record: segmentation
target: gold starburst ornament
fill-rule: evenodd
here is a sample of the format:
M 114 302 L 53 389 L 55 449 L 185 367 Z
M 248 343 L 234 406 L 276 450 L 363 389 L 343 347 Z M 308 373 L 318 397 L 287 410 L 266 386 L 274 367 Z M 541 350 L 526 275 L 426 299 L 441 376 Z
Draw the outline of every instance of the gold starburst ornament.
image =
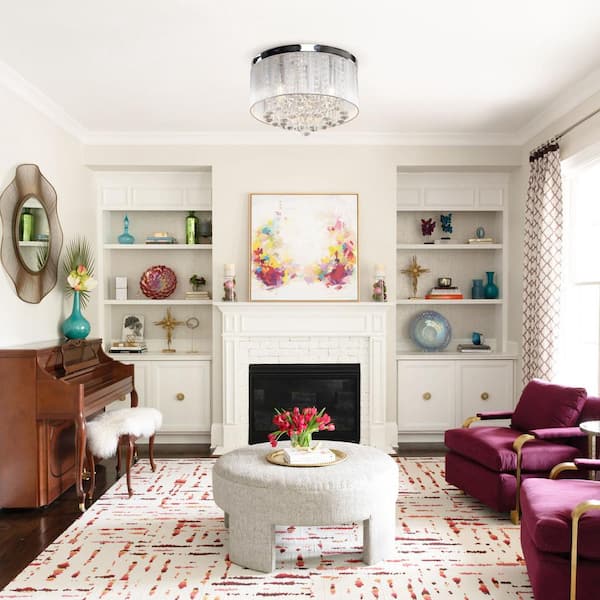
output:
M 412 296 L 408 299 L 417 299 L 417 291 L 418 279 L 422 274 L 430 272 L 430 270 L 421 266 L 418 264 L 416 256 L 413 256 L 409 265 L 406 269 L 401 270 L 401 273 L 408 275 L 411 280 L 412 290 Z

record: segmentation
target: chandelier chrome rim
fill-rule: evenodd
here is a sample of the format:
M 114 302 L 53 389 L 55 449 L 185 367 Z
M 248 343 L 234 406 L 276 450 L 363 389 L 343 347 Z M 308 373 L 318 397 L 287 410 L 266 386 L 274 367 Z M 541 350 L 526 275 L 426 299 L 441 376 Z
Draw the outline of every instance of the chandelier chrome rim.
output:
M 253 117 L 266 124 L 307 135 L 344 124 L 356 118 L 359 112 L 358 103 L 357 58 L 346 50 L 322 44 L 289 44 L 271 48 L 262 52 L 253 59 L 251 70 L 251 92 L 250 111 Z
M 339 56 L 352 62 L 357 65 L 357 60 L 355 56 L 346 50 L 332 46 L 321 44 L 287 44 L 289 45 L 278 46 L 264 51 L 253 58 L 252 63 L 253 65 L 260 61 L 280 54 L 296 52 L 320 52 Z

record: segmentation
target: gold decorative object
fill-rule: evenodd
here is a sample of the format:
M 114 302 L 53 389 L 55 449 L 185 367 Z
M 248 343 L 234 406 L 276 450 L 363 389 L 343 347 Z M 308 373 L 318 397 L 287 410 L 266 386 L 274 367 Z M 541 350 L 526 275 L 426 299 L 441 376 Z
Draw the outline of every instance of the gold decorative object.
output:
M 184 321 L 179 321 L 173 318 L 170 311 L 170 308 L 167 308 L 167 312 L 165 317 L 162 320 L 154 322 L 155 325 L 159 325 L 166 330 L 167 334 L 167 349 L 163 349 L 162 352 L 167 353 L 172 353 L 177 351 L 171 348 L 172 338 L 172 333 L 175 327 L 184 324 Z
M 401 270 L 401 273 L 406 274 L 410 277 L 412 286 L 412 295 L 409 299 L 417 299 L 417 289 L 418 279 L 422 274 L 430 272 L 430 270 L 422 267 L 418 264 L 416 256 L 413 256 L 410 263 L 408 268 Z

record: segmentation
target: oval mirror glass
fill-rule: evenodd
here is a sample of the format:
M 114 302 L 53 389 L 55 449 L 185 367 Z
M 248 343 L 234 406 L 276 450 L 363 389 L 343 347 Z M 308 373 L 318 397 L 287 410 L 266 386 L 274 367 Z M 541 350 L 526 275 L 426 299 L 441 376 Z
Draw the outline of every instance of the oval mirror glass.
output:
M 38 198 L 34 196 L 30 196 L 23 201 L 17 215 L 15 237 L 17 241 L 18 254 L 24 266 L 33 272 L 41 272 L 47 263 L 49 254 L 49 224 L 46 210 Z

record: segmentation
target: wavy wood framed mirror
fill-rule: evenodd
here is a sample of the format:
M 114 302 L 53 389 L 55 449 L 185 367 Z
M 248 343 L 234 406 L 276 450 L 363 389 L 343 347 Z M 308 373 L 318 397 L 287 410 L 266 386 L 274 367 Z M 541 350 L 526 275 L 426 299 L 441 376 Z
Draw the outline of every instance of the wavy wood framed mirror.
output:
M 17 295 L 24 301 L 30 303 L 38 303 L 56 286 L 58 262 L 63 240 L 63 233 L 58 217 L 56 191 L 35 164 L 22 164 L 17 167 L 15 177 L 2 193 L 0 197 L 0 219 L 2 223 L 2 239 L 0 251 L 1 260 L 4 267 L 14 284 Z

